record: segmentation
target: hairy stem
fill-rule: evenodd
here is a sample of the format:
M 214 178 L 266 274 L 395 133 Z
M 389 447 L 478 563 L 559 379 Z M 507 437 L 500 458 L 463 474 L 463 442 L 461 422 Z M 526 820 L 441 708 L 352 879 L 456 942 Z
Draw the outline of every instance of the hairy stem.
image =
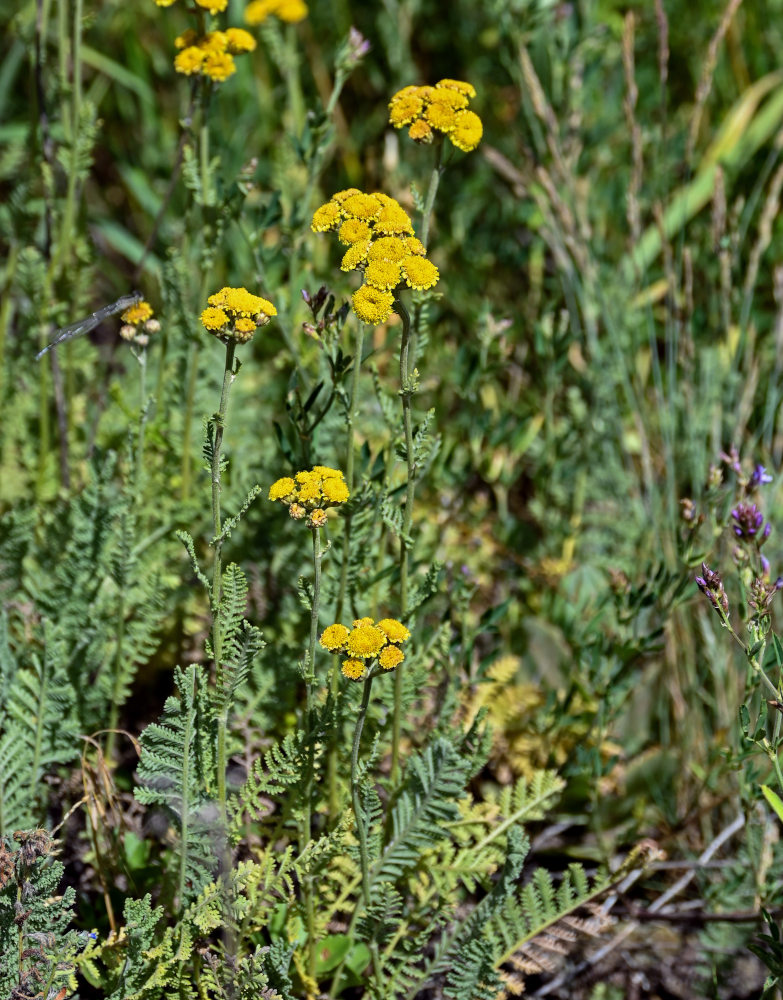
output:
M 402 321 L 402 336 L 400 354 L 400 394 L 402 403 L 407 474 L 405 506 L 404 510 L 402 536 L 400 543 L 400 617 L 404 622 L 408 610 L 409 588 L 409 540 L 412 521 L 415 485 L 415 463 L 414 459 L 411 402 L 413 390 L 411 384 L 410 355 L 411 326 L 409 313 L 398 298 L 395 302 L 395 308 Z M 392 786 L 397 783 L 399 776 L 399 756 L 402 714 L 402 688 L 403 672 L 401 663 L 395 671 L 391 777 Z

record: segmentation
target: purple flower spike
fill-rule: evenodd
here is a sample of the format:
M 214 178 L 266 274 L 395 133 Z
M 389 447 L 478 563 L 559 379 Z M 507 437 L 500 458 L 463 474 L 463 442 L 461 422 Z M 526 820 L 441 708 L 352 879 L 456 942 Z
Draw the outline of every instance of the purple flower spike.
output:
M 755 487 L 767 484 L 773 481 L 773 477 L 767 473 L 765 467 L 758 463 L 755 467 L 750 479 L 750 486 Z
M 755 504 L 740 503 L 730 512 L 736 523 L 733 526 L 734 533 L 739 538 L 746 541 L 753 540 L 761 528 L 764 520 L 762 513 Z M 769 525 L 764 529 L 766 533 L 762 535 L 762 541 L 769 533 Z

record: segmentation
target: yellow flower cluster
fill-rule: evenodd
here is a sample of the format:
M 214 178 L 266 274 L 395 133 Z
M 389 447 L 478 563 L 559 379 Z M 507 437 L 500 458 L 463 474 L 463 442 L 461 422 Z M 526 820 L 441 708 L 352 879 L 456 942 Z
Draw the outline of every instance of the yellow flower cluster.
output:
M 296 23 L 306 18 L 308 14 L 307 4 L 301 0 L 253 0 L 248 5 L 245 11 L 245 22 L 252 26 L 260 24 L 272 15 L 287 23 Z
M 390 113 L 389 121 L 396 128 L 409 127 L 409 136 L 419 143 L 432 143 L 435 131 L 445 134 L 454 146 L 465 152 L 475 149 L 482 138 L 483 130 L 481 118 L 468 108 L 469 100 L 477 95 L 472 84 L 457 80 L 444 79 L 434 86 L 408 86 L 394 94 L 389 104 Z
M 271 302 L 249 292 L 243 287 L 237 288 L 225 287 L 208 298 L 209 307 L 201 312 L 201 322 L 206 329 L 224 342 L 232 339 L 240 343 L 248 342 L 257 328 L 266 325 L 271 317 L 277 315 L 277 310 Z
M 268 499 L 288 504 L 290 516 L 298 521 L 307 516 L 308 527 L 320 527 L 326 522 L 326 509 L 346 502 L 350 495 L 342 471 L 319 465 L 308 471 L 300 471 L 293 477 L 284 477 L 273 483 L 269 490 Z
M 211 31 L 202 36 L 190 29 L 175 39 L 175 46 L 180 50 L 174 61 L 175 71 L 187 75 L 200 74 L 208 77 L 215 82 L 222 82 L 236 71 L 234 55 L 250 52 L 256 48 L 256 41 L 250 33 L 241 28 L 229 28 L 224 31 Z
M 314 213 L 311 227 L 314 232 L 336 231 L 340 242 L 347 247 L 341 266 L 343 271 L 363 270 L 364 282 L 352 297 L 353 310 L 362 322 L 376 326 L 386 321 L 393 310 L 394 290 L 403 283 L 414 289 L 423 290 L 433 287 L 439 279 L 438 269 L 426 256 L 426 249 L 414 235 L 413 225 L 407 213 L 395 199 L 381 192 L 368 194 L 352 188 L 337 193 Z
M 121 314 L 122 326 L 119 331 L 122 339 L 142 347 L 146 347 L 149 341 L 149 334 L 160 332 L 160 322 L 153 318 L 153 310 L 148 302 L 141 300 L 128 308 Z
M 348 658 L 343 661 L 341 670 L 348 679 L 358 680 L 365 676 L 367 663 L 376 659 L 383 670 L 391 670 L 403 661 L 404 655 L 398 645 L 410 638 L 410 632 L 399 620 L 388 618 L 375 622 L 370 617 L 354 620 L 352 630 L 341 624 L 334 624 L 327 627 L 322 634 L 319 641 L 322 647 L 331 652 L 346 654 Z

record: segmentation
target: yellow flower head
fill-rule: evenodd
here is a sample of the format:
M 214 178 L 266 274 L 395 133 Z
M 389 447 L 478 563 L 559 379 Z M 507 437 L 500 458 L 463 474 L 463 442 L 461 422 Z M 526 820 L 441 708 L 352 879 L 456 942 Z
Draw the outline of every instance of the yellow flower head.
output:
M 338 504 L 346 502 L 349 498 L 349 492 L 341 473 L 339 478 L 324 478 L 321 484 L 321 491 L 325 499 L 332 504 Z
M 140 325 L 153 317 L 153 310 L 148 302 L 142 300 L 124 311 L 121 316 L 121 320 L 125 323 L 135 325 Z
M 396 128 L 400 128 L 411 123 L 421 115 L 424 105 L 420 97 L 416 94 L 404 94 L 398 93 L 389 103 L 390 114 L 389 121 Z
M 209 32 L 200 39 L 197 43 L 199 47 L 207 53 L 224 53 L 227 49 L 227 38 L 226 33 L 217 30 Z
M 457 112 L 452 108 L 445 104 L 437 103 L 432 103 L 427 108 L 425 112 L 426 121 L 431 126 L 441 132 L 448 133 L 455 128 Z
M 363 618 L 354 620 L 352 624 L 355 629 L 363 625 L 374 625 L 374 620 L 370 617 L 365 617 Z
M 386 321 L 392 313 L 394 298 L 391 292 L 378 289 L 368 285 L 362 285 L 352 296 L 353 309 L 360 320 L 369 325 L 378 325 Z
M 256 41 L 250 33 L 243 29 L 234 27 L 226 29 L 225 34 L 228 51 L 234 54 L 239 54 L 254 51 L 257 45 Z
M 226 52 L 208 52 L 201 68 L 202 74 L 207 76 L 215 82 L 223 82 L 236 71 L 236 66 L 232 55 Z
M 409 133 L 410 138 L 419 143 L 423 143 L 430 144 L 433 140 L 433 133 L 432 128 L 428 122 L 423 119 L 417 119 L 411 125 L 409 129 Z
M 269 16 L 275 16 L 289 23 L 295 23 L 307 17 L 308 11 L 307 5 L 301 0 L 254 0 L 247 7 L 245 11 L 245 22 L 251 25 L 257 25 L 263 23 Z
M 404 658 L 404 654 L 397 646 L 389 645 L 382 649 L 378 657 L 381 667 L 385 670 L 391 670 L 402 662 Z
M 322 634 L 319 640 L 321 646 L 331 652 L 334 652 L 344 648 L 349 634 L 349 629 L 345 626 L 341 624 L 334 624 L 327 627 Z
M 382 207 L 378 199 L 368 194 L 360 193 L 351 196 L 345 199 L 340 206 L 344 215 L 348 218 L 360 219 L 366 221 L 375 220 L 380 214 Z
M 436 104 L 454 110 L 458 110 L 467 107 L 469 102 L 467 96 L 453 89 L 447 88 L 435 87 L 430 97 L 430 105 Z
M 364 664 L 361 659 L 350 658 L 343 661 L 341 668 L 343 674 L 347 679 L 354 680 L 360 680 L 364 673 Z
M 331 200 L 340 204 L 353 195 L 360 194 L 360 190 L 356 188 L 351 188 L 340 191 L 334 194 Z
M 195 46 L 190 46 L 183 49 L 174 59 L 174 67 L 176 72 L 188 75 L 200 72 L 206 54 L 203 50 Z
M 200 7 L 207 10 L 210 14 L 214 15 L 225 10 L 228 5 L 228 0 L 195 0 L 196 4 Z
M 283 477 L 275 482 L 269 489 L 268 499 L 273 501 L 280 500 L 288 502 L 294 493 L 296 486 L 295 481 L 289 477 Z
M 381 237 L 373 242 L 367 253 L 367 259 L 371 261 L 376 261 L 383 260 L 397 262 L 402 262 L 410 253 L 405 240 L 397 237 Z
M 155 0 L 156 5 L 163 7 L 167 7 L 172 5 L 176 0 Z
M 476 90 L 471 84 L 466 82 L 452 79 L 443 79 L 437 83 L 436 88 L 446 88 L 455 90 L 471 99 L 476 97 Z
M 436 266 L 430 262 L 427 258 L 414 255 L 410 255 L 402 264 L 402 272 L 409 287 L 419 290 L 424 290 L 432 287 L 439 281 L 439 272 Z
M 469 110 L 462 110 L 457 113 L 454 127 L 450 134 L 450 140 L 455 146 L 464 152 L 469 152 L 476 148 L 482 138 L 483 132 L 482 122 L 478 115 Z
M 389 204 L 384 206 L 375 223 L 375 230 L 386 235 L 413 235 L 413 226 L 409 216 L 402 207 L 397 204 Z
M 426 249 L 419 239 L 415 237 L 407 237 L 404 241 L 407 248 L 410 253 L 423 256 L 426 255 Z
M 319 465 L 315 465 L 312 470 L 312 474 L 318 474 L 323 480 L 334 479 L 343 480 L 343 473 L 339 470 Z
M 368 240 L 371 235 L 371 230 L 369 224 L 362 220 L 351 218 L 342 223 L 338 232 L 338 239 L 345 245 L 349 246 L 356 243 L 361 240 Z
M 363 659 L 371 658 L 377 656 L 387 641 L 384 633 L 374 625 L 365 624 L 352 629 L 346 641 L 346 649 L 351 656 Z
M 223 330 L 230 322 L 229 317 L 225 311 L 219 308 L 210 307 L 203 310 L 201 314 L 201 322 L 208 331 L 215 333 Z
M 386 290 L 394 289 L 399 283 L 401 279 L 401 269 L 400 264 L 394 261 L 380 259 L 369 262 L 365 270 L 365 281 L 374 288 Z
M 306 3 L 301 0 L 282 0 L 276 11 L 277 16 L 282 20 L 288 23 L 297 23 L 305 19 L 308 14 L 308 8 Z
M 377 625 L 385 634 L 391 643 L 399 643 L 410 639 L 410 631 L 400 621 L 390 618 L 380 620 Z
M 341 216 L 340 206 L 333 201 L 331 201 L 316 209 L 311 225 L 312 232 L 325 232 L 334 228 L 340 220 Z
M 346 271 L 350 271 L 355 269 L 367 259 L 368 253 L 372 246 L 370 239 L 358 241 L 349 247 L 342 259 L 341 266 L 341 270 Z

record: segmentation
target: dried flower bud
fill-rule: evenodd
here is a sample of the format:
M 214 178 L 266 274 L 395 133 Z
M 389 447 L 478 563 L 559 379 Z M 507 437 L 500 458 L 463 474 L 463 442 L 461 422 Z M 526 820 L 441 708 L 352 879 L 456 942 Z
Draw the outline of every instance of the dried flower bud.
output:
M 694 522 L 696 515 L 695 505 L 692 499 L 688 498 L 684 498 L 680 500 L 681 511 L 680 515 L 683 521 L 688 522 Z
M 317 507 L 311 513 L 307 524 L 311 527 L 315 527 L 320 528 L 326 523 L 327 517 L 326 511 Z
M 307 512 L 305 507 L 297 503 L 292 503 L 289 507 L 289 513 L 292 518 L 298 520 L 304 518 Z
M 134 342 L 137 345 L 141 347 L 146 347 L 149 342 L 149 336 L 145 333 L 140 333 L 136 335 Z
M 154 318 L 149 320 L 144 324 L 144 328 L 148 334 L 154 334 L 160 332 L 161 328 L 161 323 L 156 319 Z
M 136 335 L 136 328 L 129 324 L 123 324 L 119 331 L 121 338 L 128 342 L 133 341 Z
M 702 563 L 702 576 L 695 576 L 695 581 L 700 589 L 708 598 L 716 610 L 721 611 L 727 615 L 729 610 L 729 602 L 719 573 L 710 569 L 706 563 Z

